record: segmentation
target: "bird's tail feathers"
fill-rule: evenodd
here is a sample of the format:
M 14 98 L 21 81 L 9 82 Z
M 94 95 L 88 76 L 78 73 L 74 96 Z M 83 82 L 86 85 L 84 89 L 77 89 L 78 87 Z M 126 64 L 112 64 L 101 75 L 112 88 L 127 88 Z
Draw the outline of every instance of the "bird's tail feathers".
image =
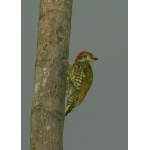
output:
M 66 106 L 65 111 L 65 116 L 72 111 L 72 109 L 71 105 L 67 105 L 69 106 Z

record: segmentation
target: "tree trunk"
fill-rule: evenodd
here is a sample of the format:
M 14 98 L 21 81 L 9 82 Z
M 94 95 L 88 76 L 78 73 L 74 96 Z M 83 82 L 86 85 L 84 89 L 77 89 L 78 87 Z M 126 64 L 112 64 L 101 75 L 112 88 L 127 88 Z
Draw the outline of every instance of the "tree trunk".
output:
M 63 150 L 63 129 L 64 123 L 65 95 L 65 91 L 66 85 L 65 87 L 66 73 L 67 65 L 66 60 L 68 60 L 69 47 L 69 43 L 71 24 L 72 0 L 40 0 L 40 13 L 38 31 L 38 38 L 37 51 L 35 71 L 34 86 L 33 100 L 31 118 L 31 137 L 30 150 Z

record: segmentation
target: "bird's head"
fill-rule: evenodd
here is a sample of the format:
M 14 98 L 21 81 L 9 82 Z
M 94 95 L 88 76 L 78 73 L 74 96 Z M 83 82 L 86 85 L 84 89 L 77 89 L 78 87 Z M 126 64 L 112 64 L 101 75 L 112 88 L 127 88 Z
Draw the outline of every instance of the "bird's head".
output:
M 87 62 L 91 63 L 95 61 L 96 60 L 98 60 L 98 58 L 94 57 L 92 53 L 85 51 L 81 51 L 83 52 L 78 53 L 76 57 L 75 62 Z

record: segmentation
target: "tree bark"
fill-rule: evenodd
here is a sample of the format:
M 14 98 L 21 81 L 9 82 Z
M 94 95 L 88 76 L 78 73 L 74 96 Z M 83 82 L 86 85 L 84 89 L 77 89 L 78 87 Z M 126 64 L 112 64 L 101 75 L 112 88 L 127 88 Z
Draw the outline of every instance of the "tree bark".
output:
M 71 26 L 72 4 L 72 0 L 40 0 L 40 13 L 38 29 L 38 35 L 37 52 L 35 70 L 34 84 L 33 99 L 31 117 L 31 133 L 30 150 L 63 150 L 63 137 L 64 115 L 65 103 L 66 77 L 66 73 L 67 65 L 66 60 L 68 60 L 69 46 L 70 32 Z

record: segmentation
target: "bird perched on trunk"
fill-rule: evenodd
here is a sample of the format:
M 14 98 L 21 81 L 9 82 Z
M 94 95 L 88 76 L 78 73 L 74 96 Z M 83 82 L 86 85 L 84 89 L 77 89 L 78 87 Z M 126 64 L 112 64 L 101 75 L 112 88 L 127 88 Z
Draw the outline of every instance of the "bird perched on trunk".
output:
M 95 58 L 92 53 L 85 51 L 83 51 L 79 53 L 78 54 L 73 65 L 69 65 L 68 68 L 67 74 L 66 91 L 66 95 L 67 103 L 65 109 L 65 116 L 72 111 L 73 108 L 76 107 L 81 104 L 91 86 L 93 79 L 93 72 L 91 66 L 94 61 L 98 59 L 99 58 Z

